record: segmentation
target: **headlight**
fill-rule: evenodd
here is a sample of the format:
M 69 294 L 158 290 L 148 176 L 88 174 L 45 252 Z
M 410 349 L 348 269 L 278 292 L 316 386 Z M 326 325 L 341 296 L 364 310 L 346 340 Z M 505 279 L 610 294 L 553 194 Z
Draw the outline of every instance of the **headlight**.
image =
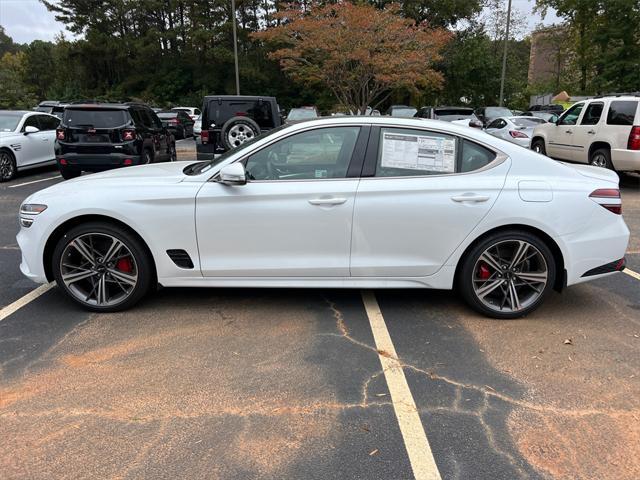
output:
M 20 208 L 20 223 L 22 227 L 28 228 L 33 224 L 34 218 L 45 210 L 46 210 L 47 206 L 42 204 L 23 204 Z

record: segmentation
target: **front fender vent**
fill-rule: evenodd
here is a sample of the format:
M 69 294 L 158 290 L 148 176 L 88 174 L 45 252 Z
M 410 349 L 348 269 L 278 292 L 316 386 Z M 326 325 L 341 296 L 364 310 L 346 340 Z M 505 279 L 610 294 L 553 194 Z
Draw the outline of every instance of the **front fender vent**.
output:
M 188 269 L 193 269 L 194 265 L 189 255 L 185 250 L 179 249 L 171 249 L 167 250 L 167 254 L 176 265 L 181 268 Z

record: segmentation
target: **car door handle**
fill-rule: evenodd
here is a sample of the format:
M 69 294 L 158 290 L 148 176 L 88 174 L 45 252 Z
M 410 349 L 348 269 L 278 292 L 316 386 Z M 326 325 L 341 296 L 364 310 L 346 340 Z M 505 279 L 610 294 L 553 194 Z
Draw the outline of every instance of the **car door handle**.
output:
M 462 203 L 463 202 L 468 202 L 479 203 L 488 201 L 491 197 L 487 196 L 471 194 L 466 194 L 464 195 L 454 196 L 450 198 L 456 202 Z
M 565 133 L 569 134 L 573 134 L 574 133 L 570 130 L 566 130 Z
M 592 130 L 590 130 L 586 133 L 591 134 L 596 134 L 596 131 Z
M 338 205 L 343 204 L 348 200 L 345 198 L 319 198 L 315 199 L 312 199 L 308 201 L 311 205 L 325 206 L 328 205 Z

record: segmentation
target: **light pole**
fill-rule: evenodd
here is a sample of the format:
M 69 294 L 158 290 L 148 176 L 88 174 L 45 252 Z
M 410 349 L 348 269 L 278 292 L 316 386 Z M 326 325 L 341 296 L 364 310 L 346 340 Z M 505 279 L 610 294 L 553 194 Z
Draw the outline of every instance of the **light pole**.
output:
M 511 5 L 511 0 L 508 0 L 507 21 L 506 28 L 506 32 L 504 44 L 503 58 L 502 63 L 502 69 L 499 102 L 499 106 L 503 106 L 504 94 L 504 85 L 506 73 L 507 50 L 508 46 L 509 34 L 510 21 Z
M 231 0 L 232 18 L 233 39 L 234 47 L 235 76 L 236 90 L 236 95 L 240 96 L 239 70 L 238 63 L 237 33 L 236 30 L 236 17 L 235 0 Z

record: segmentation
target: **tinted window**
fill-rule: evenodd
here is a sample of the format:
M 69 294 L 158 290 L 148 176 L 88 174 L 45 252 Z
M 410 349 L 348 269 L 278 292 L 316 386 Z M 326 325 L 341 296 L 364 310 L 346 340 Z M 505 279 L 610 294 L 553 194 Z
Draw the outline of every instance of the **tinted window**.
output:
M 51 116 L 42 115 L 38 115 L 38 122 L 40 126 L 40 130 L 55 130 L 58 126 L 60 122 L 58 118 Z
M 143 125 L 148 128 L 155 128 L 155 125 L 154 120 L 151 114 L 151 112 L 145 109 L 141 109 L 139 110 Z
M 612 101 L 610 105 L 607 117 L 607 124 L 612 125 L 622 125 L 629 126 L 633 125 L 638 103 L 637 101 Z
M 37 119 L 38 115 L 33 115 L 29 117 L 25 119 L 22 129 L 23 132 L 27 126 L 31 126 L 40 129 L 40 127 Z
M 582 125 L 593 125 L 597 124 L 602 114 L 604 106 L 603 102 L 593 102 L 588 105 L 586 109 L 582 119 L 580 123 Z
M 125 125 L 129 120 L 129 115 L 125 110 L 93 109 L 72 109 L 66 108 L 64 114 L 63 121 L 66 126 L 73 127 L 115 128 Z
M 145 109 L 145 110 L 151 119 L 153 124 L 156 128 L 162 128 L 162 123 L 155 112 L 153 110 L 149 109 Z
M 465 139 L 462 142 L 462 149 L 459 172 L 470 172 L 484 167 L 494 160 L 497 154 L 486 148 Z
M 448 173 L 454 173 L 456 161 L 456 137 L 440 133 L 420 130 L 388 128 L 381 128 L 375 177 L 419 176 Z
M 487 128 L 495 129 L 499 129 L 504 127 L 505 125 L 506 127 L 506 123 L 505 121 L 501 119 L 496 119 L 498 120 L 495 120 L 488 125 Z
M 585 104 L 581 103 L 575 105 L 568 109 L 565 113 L 561 118 L 559 124 L 562 125 L 576 125 L 581 112 Z
M 194 115 L 198 115 L 198 117 L 201 113 L 202 112 L 198 109 L 195 109 L 194 111 Z
M 214 123 L 220 127 L 230 119 L 237 116 L 245 116 L 254 120 L 262 128 L 274 128 L 275 126 L 272 116 L 272 112 L 271 103 L 267 101 L 249 100 L 223 100 L 219 103 L 217 99 L 212 99 L 209 104 L 209 112 L 208 112 L 210 123 Z
M 296 134 L 279 141 L 261 150 L 250 157 L 245 164 L 249 180 L 292 180 L 338 178 L 344 178 L 355 146 L 360 127 L 332 127 L 312 130 Z
M 439 116 L 469 116 L 473 115 L 473 110 L 470 108 L 439 108 L 435 110 L 435 114 Z

